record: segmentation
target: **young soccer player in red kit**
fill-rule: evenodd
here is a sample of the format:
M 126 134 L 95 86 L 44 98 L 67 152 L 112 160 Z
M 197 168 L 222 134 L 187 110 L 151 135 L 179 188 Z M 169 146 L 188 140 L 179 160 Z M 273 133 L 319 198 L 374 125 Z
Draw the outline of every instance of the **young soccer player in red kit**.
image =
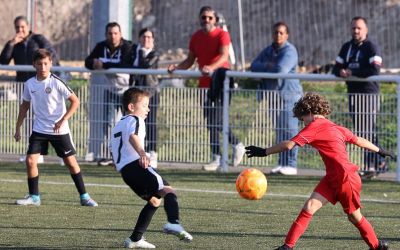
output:
M 362 215 L 360 210 L 361 206 L 360 200 L 361 180 L 358 174 L 358 166 L 350 162 L 346 149 L 346 143 L 350 143 L 377 153 L 383 157 L 387 156 L 394 158 L 394 154 L 375 145 L 363 138 L 355 136 L 350 130 L 334 123 L 326 118 L 331 112 L 329 104 L 322 96 L 314 93 L 308 93 L 295 104 L 293 110 L 294 116 L 305 123 L 305 127 L 295 136 L 290 140 L 283 141 L 275 145 L 268 148 L 262 148 L 254 146 L 250 146 L 246 147 L 246 153 L 248 157 L 261 157 L 289 150 L 296 146 L 302 146 L 309 144 L 318 150 L 325 165 L 326 173 L 314 190 L 310 197 L 306 202 L 297 218 L 293 223 L 286 237 L 284 245 L 280 246 L 277 250 L 288 250 L 293 249 L 297 241 L 307 228 L 314 214 L 323 206 L 329 202 L 333 204 L 340 202 L 349 220 L 359 231 L 362 237 L 371 249 L 376 250 L 384 250 L 388 249 L 388 243 L 382 240 L 378 240 L 373 228 L 366 218 Z

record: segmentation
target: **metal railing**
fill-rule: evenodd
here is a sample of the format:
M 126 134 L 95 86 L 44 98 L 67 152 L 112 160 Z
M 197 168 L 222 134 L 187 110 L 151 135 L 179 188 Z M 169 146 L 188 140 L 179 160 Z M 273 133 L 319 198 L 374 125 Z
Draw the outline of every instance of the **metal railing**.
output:
M 176 137 L 182 136 L 180 129 L 169 129 L 174 126 L 177 127 L 193 128 L 188 129 L 188 137 L 198 137 L 198 141 L 192 141 L 192 151 L 196 143 L 208 154 L 211 152 L 206 148 L 210 145 L 204 142 L 208 136 L 198 136 L 207 133 L 206 127 L 200 118 L 202 116 L 200 100 L 205 97 L 205 90 L 201 89 L 181 90 L 175 90 L 167 88 L 163 94 L 164 102 L 160 102 L 160 108 L 172 117 L 174 112 L 179 112 L 179 105 L 184 106 L 189 110 L 191 109 L 193 114 L 187 116 L 185 119 L 193 119 L 190 117 L 196 117 L 197 124 L 188 123 L 176 121 L 170 124 L 165 120 L 159 122 L 160 130 L 175 133 Z M 255 99 L 256 91 L 250 90 L 235 90 L 229 89 L 229 85 L 225 81 L 224 88 L 222 134 L 222 171 L 228 171 L 229 141 L 228 143 L 229 127 L 243 134 L 240 138 L 244 138 L 244 143 L 258 143 L 258 145 L 264 145 L 261 143 L 273 143 L 272 139 L 268 138 L 263 142 L 254 140 L 255 127 L 246 123 L 243 126 L 242 121 L 246 121 L 250 118 L 231 113 L 233 113 L 240 105 L 253 99 L 252 105 L 258 103 Z M 227 77 L 259 79 L 265 78 L 278 79 L 284 79 L 293 78 L 305 81 L 317 81 L 321 82 L 330 81 L 343 81 L 343 79 L 330 75 L 306 74 L 286 74 L 227 71 Z M 396 90 L 397 92 L 393 102 L 396 103 L 395 111 L 397 115 L 390 114 L 396 121 L 395 134 L 389 134 L 390 137 L 396 137 L 396 144 L 390 147 L 397 150 L 397 155 L 400 156 L 400 150 L 398 146 L 400 142 L 400 120 L 395 118 L 399 117 L 400 107 L 399 101 L 400 86 L 400 77 L 392 75 L 382 75 L 363 79 L 351 78 L 351 80 L 358 81 L 363 81 L 394 82 L 397 84 Z M 93 74 L 112 74 L 119 73 L 136 74 L 171 75 L 165 70 L 161 69 L 157 70 L 139 69 L 112 69 L 106 70 L 90 71 L 85 68 L 75 67 L 55 67 L 51 70 L 59 72 L 78 72 L 82 73 L 89 72 Z M 193 161 L 200 162 L 205 162 L 205 157 L 200 157 L 194 158 L 186 157 L 187 153 L 183 153 L 175 158 L 164 158 L 165 160 L 187 162 Z M 201 74 L 197 71 L 176 70 L 172 76 L 175 77 L 199 77 Z M 89 121 L 84 113 L 78 116 L 74 115 L 71 122 L 77 123 L 76 127 L 81 128 L 85 127 Z M 33 67 L 29 66 L 14 66 L 0 65 L 0 70 L 12 71 L 16 70 L 25 71 L 34 71 Z M 178 138 L 167 142 L 168 146 L 160 148 L 160 150 L 167 150 L 176 151 L 182 141 Z M 79 139 L 77 144 L 87 144 L 88 138 L 88 133 L 80 132 L 76 129 L 72 129 L 73 134 L 78 134 Z M 87 88 L 82 92 L 81 101 L 86 106 L 89 105 L 88 96 L 90 93 Z M 244 164 L 272 164 L 271 160 L 267 161 L 251 161 L 245 160 Z M 400 162 L 397 158 L 396 167 L 396 180 L 400 183 Z M 260 110 L 254 109 L 257 114 L 267 112 L 268 106 L 260 106 Z M 237 105 L 229 104 L 229 95 L 233 93 L 233 99 L 239 100 Z M 171 102 L 175 99 L 191 99 L 190 103 L 185 103 Z M 4 126 L 12 127 L 13 123 L 9 125 L 9 119 L 6 114 L 3 114 L 1 119 L 8 119 L 8 123 Z M 263 115 L 256 118 L 261 121 L 266 119 Z M 21 152 L 15 152 L 9 151 L 0 153 L 12 153 L 17 154 Z M 268 133 L 274 130 L 269 128 Z M 197 125 L 200 129 L 195 131 Z M 2 141 L 8 141 L 3 138 Z M 243 99 L 247 101 L 239 101 Z M 83 107 L 87 110 L 87 106 Z M 5 136 L 3 132 L 1 136 Z

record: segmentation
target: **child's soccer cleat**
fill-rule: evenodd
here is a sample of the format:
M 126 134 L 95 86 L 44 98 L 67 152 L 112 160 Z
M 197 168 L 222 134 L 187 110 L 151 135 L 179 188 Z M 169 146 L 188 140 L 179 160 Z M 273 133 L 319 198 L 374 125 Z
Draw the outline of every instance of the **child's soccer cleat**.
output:
M 14 202 L 18 205 L 29 205 L 40 206 L 41 204 L 40 196 L 34 195 L 35 196 L 27 195 L 23 199 L 19 199 Z
M 379 240 L 379 244 L 377 248 L 374 250 L 387 250 L 389 249 L 389 245 L 387 241 L 383 240 Z M 370 249 L 372 250 L 372 248 Z
M 81 206 L 97 207 L 98 205 L 98 203 L 89 197 L 90 198 L 85 198 L 80 200 Z
M 168 234 L 172 234 L 178 237 L 179 239 L 180 240 L 186 242 L 190 242 L 194 239 L 193 238 L 189 233 L 185 231 L 183 227 L 179 224 L 166 223 L 163 228 L 163 232 Z
M 276 250 L 292 250 L 294 249 L 290 247 L 285 244 L 275 249 Z
M 137 242 L 133 242 L 130 238 L 127 238 L 124 242 L 124 247 L 127 248 L 132 249 L 136 248 L 147 249 L 152 249 L 156 248 L 155 245 L 152 244 L 148 242 L 143 238 L 142 238 L 138 241 Z

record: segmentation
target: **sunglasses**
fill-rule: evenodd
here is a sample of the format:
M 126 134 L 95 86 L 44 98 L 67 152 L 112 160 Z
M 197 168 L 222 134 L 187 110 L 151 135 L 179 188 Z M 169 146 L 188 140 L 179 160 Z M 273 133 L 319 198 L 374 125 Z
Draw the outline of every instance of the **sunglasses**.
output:
M 209 20 L 213 20 L 214 17 L 212 16 L 206 16 L 205 15 L 201 16 L 201 19 L 204 20 L 208 19 Z

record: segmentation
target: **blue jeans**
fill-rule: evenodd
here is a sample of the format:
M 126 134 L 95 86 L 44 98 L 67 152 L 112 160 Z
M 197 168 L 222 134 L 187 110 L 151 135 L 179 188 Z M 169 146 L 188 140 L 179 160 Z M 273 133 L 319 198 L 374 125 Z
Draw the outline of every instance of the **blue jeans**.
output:
M 269 109 L 267 112 L 271 119 L 272 126 L 275 128 L 276 138 L 275 142 L 278 143 L 285 140 L 289 140 L 294 137 L 298 133 L 299 129 L 299 123 L 298 119 L 293 116 L 293 108 L 295 103 L 299 100 L 303 93 L 299 91 L 284 91 L 266 90 L 258 92 L 258 100 L 261 101 L 265 98 L 268 103 Z M 286 166 L 297 167 L 297 161 L 298 149 L 299 148 L 295 147 L 291 150 L 279 153 L 278 165 L 282 166 Z
M 294 105 L 298 100 L 301 96 L 300 94 L 287 93 L 279 92 L 280 102 L 282 108 L 277 110 L 277 124 L 275 125 L 276 131 L 276 143 L 278 143 L 285 140 L 289 140 L 294 137 L 298 133 L 299 129 L 298 130 L 299 123 L 298 118 L 294 117 L 292 112 Z M 291 150 L 279 153 L 278 165 L 282 166 L 286 166 L 297 167 L 297 163 L 298 147 L 295 147 Z

